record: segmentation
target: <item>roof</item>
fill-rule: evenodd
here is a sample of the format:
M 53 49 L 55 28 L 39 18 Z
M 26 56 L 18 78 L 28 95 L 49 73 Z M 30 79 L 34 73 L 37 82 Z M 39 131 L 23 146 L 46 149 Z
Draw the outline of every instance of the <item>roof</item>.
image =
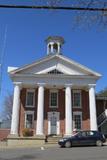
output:
M 81 64 L 74 61 L 73 60 L 66 57 L 62 55 L 51 54 L 53 55 L 48 55 L 41 59 L 34 62 L 30 64 L 25 65 L 16 69 L 10 71 L 9 73 L 11 74 L 15 74 L 23 72 L 27 70 L 30 70 L 32 68 L 36 68 L 34 69 L 37 70 L 37 67 L 42 68 L 40 69 L 42 70 L 47 67 L 51 67 L 49 68 L 52 69 L 53 66 L 53 62 L 55 67 L 53 69 L 58 69 L 60 72 L 65 71 L 66 75 L 67 73 L 68 75 L 67 68 L 70 70 L 73 69 L 71 70 L 76 69 L 74 70 L 78 71 L 77 73 L 81 72 L 80 73 L 82 74 L 82 72 L 85 76 L 85 74 L 87 75 L 94 76 L 98 78 L 102 77 L 101 76 L 101 74 L 98 74 L 100 73 L 94 71 L 83 65 L 81 65 Z M 64 71 L 62 67 L 61 69 L 61 65 L 60 68 L 58 64 L 61 63 L 61 64 L 63 68 L 65 64 L 66 66 L 65 70 Z M 43 72 L 38 72 L 36 71 L 35 74 L 38 73 L 45 73 Z M 40 66 L 42 66 L 44 63 L 44 66 L 43 67 Z M 48 70 L 48 72 L 51 71 L 51 70 Z M 73 73 L 75 74 L 77 72 Z M 50 61 L 50 65 L 49 63 Z M 68 72 L 70 73 L 70 71 Z

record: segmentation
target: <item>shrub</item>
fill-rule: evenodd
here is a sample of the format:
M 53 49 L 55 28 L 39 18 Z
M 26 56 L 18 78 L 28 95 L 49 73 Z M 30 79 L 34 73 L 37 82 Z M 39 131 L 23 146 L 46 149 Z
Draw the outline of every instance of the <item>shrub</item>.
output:
M 24 137 L 27 137 L 32 136 L 32 131 L 28 128 L 24 128 L 22 132 Z

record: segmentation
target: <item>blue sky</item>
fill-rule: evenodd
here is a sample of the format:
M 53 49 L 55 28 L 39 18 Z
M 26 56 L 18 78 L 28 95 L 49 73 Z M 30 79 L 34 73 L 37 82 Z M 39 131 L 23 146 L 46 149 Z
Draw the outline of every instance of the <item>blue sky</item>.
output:
M 64 11 L 29 10 L 17 9 L 0 9 L 0 59 L 3 47 L 3 44 L 5 29 L 7 27 L 6 41 L 5 50 L 5 54 L 3 66 L 3 72 L 2 87 L 0 95 L 0 112 L 3 108 L 3 101 L 5 96 L 13 91 L 13 86 L 11 81 L 7 73 L 7 67 L 12 66 L 19 67 L 31 63 L 40 58 L 44 57 L 46 54 L 46 45 L 44 40 L 49 36 L 53 36 L 56 35 L 64 37 L 65 43 L 63 46 L 63 55 L 64 55 L 102 74 L 102 78 L 98 81 L 96 89 L 97 92 L 107 87 L 107 30 L 103 31 L 96 31 L 96 28 L 92 28 L 91 30 L 80 29 L 72 30 L 73 20 L 73 12 L 71 11 L 68 12 Z M 0 3 L 4 2 L 4 0 L 0 0 Z M 18 0 L 19 4 L 20 0 Z M 6 1 L 10 2 L 9 0 Z

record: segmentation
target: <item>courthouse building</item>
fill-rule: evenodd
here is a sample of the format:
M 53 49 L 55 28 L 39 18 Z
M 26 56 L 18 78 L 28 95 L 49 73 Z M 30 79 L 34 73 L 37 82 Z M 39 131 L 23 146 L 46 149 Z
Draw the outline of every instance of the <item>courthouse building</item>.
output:
M 55 135 L 71 135 L 75 127 L 78 130 L 85 130 L 87 129 L 92 130 L 96 130 L 98 129 L 97 125 L 96 110 L 95 90 L 96 82 L 101 76 L 100 74 L 64 56 L 64 54 L 62 51 L 62 46 L 64 43 L 64 39 L 58 36 L 54 36 L 46 38 L 47 50 L 47 55 L 41 59 L 36 61 L 32 63 L 19 68 L 9 67 L 8 72 L 14 85 L 14 90 L 13 109 L 12 116 L 11 129 L 10 134 L 14 136 L 22 136 L 23 128 L 28 128 L 32 131 L 34 136 Z

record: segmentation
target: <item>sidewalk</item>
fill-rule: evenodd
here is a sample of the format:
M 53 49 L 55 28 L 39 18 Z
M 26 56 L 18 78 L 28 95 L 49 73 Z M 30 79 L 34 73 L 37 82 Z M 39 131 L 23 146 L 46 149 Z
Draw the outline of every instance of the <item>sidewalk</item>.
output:
M 8 146 L 7 142 L 0 141 L 0 150 L 3 149 L 7 149 L 20 148 L 47 148 L 54 147 L 58 147 L 58 144 L 45 144 L 45 143 L 42 145 L 36 144 L 38 145 L 24 145 L 16 146 L 18 145 L 12 146 Z
M 0 150 L 3 149 L 9 149 L 22 148 L 41 148 L 41 149 L 53 147 L 59 147 L 59 145 L 57 144 L 50 144 L 46 143 L 45 145 L 45 143 L 42 145 L 37 145 L 39 144 L 35 145 L 26 145 L 16 146 L 18 145 L 12 146 L 8 146 L 7 142 L 0 141 Z M 102 145 L 107 146 L 107 142 L 106 142 Z

